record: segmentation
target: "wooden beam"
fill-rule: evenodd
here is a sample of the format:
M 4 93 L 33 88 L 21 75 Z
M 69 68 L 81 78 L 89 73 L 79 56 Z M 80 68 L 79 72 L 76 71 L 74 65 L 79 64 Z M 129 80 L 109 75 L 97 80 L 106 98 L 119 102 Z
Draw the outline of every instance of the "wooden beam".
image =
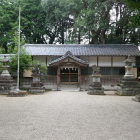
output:
M 111 56 L 111 67 L 113 67 L 113 56 Z
M 81 92 L 81 68 L 79 66 L 78 71 L 78 78 L 79 88 Z
M 97 56 L 97 68 L 99 65 L 99 56 Z
M 60 82 L 60 67 L 58 67 L 57 72 L 57 90 L 59 90 Z
M 113 56 L 111 56 L 111 76 L 113 73 Z

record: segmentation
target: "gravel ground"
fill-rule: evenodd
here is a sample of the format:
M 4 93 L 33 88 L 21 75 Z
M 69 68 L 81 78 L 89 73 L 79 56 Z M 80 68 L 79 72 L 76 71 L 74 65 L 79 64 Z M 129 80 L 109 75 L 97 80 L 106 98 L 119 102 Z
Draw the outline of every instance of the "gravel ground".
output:
M 60 92 L 51 91 L 42 95 L 31 95 L 24 97 L 12 97 L 0 96 L 0 140 L 140 140 L 140 103 L 132 101 L 132 97 L 128 97 L 111 95 L 101 96 L 91 95 L 87 95 L 86 92 L 70 92 L 66 91 Z

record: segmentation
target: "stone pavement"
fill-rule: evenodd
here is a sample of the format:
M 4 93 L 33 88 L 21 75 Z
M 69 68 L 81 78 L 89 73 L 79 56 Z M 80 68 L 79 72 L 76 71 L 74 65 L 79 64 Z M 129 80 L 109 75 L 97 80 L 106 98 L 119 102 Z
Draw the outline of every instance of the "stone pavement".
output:
M 24 97 L 8 97 L 1 95 L 0 98 L 0 140 L 140 140 L 140 103 L 132 101 L 132 97 L 128 97 L 111 95 L 102 96 L 94 95 L 87 95 L 86 92 L 55 91 L 51 91 L 42 95 L 31 95 Z

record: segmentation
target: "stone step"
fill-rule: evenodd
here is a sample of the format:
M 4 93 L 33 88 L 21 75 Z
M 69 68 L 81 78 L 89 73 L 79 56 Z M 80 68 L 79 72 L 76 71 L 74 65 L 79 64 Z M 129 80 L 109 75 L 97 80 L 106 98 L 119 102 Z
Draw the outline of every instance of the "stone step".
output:
M 78 85 L 60 85 L 60 90 L 65 91 L 79 91 L 80 89 Z

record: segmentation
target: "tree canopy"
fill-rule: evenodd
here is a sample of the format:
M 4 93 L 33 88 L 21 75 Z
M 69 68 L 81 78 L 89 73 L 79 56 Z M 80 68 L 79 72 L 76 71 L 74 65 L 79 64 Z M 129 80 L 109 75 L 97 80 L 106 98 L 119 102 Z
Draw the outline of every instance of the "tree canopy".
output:
M 84 43 L 88 44 L 121 43 L 130 43 L 139 44 L 140 40 L 140 0 L 78 0 L 15 0 L 0 0 L 0 48 L 3 53 L 10 53 L 15 46 L 16 46 L 15 39 L 17 37 L 18 27 L 18 8 L 20 4 L 21 10 L 21 32 L 22 38 L 25 43 L 44 44 L 56 44 L 77 43 L 81 44 Z
M 23 74 L 24 70 L 28 70 L 32 65 L 32 59 L 30 55 L 26 54 L 26 53 L 22 47 L 22 53 L 20 55 L 20 66 L 19 64 L 20 70 L 19 72 L 20 74 L 21 79 L 23 76 Z M 16 74 L 18 63 L 17 61 L 18 55 L 15 55 L 11 57 L 10 60 L 9 67 L 10 65 L 10 71 L 12 74 L 12 76 L 16 76 L 17 72 Z
M 126 0 L 126 2 L 130 8 L 134 10 L 135 11 L 133 15 L 131 16 L 131 20 L 132 26 L 140 27 L 140 1 L 138 0 Z

